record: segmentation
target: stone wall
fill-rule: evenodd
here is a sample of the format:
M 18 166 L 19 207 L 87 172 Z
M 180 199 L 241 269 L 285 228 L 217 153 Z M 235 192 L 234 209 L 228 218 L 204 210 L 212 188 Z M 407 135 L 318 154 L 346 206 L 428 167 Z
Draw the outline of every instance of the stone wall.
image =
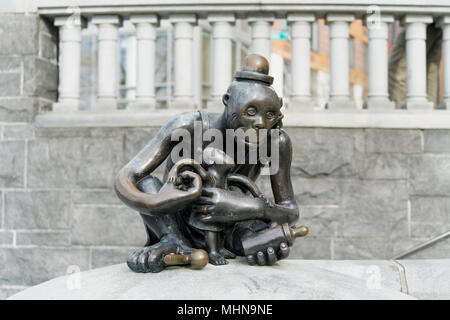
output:
M 128 253 L 145 242 L 145 233 L 139 215 L 122 205 L 111 188 L 117 171 L 138 152 L 156 133 L 157 128 L 81 128 L 55 129 L 35 127 L 34 116 L 56 98 L 57 78 L 57 36 L 54 30 L 35 16 L 10 16 L 0 16 L 0 135 L 0 288 L 0 299 L 24 288 L 77 269 L 84 270 L 125 261 Z M 395 130 L 371 129 L 287 128 L 294 144 L 294 158 L 292 173 L 295 194 L 301 209 L 301 223 L 311 227 L 310 235 L 297 241 L 291 257 L 310 259 L 386 259 L 450 228 L 450 130 Z M 446 240 L 413 256 L 417 258 L 449 258 L 450 242 Z M 270 184 L 265 176 L 260 182 L 262 189 L 270 193 Z

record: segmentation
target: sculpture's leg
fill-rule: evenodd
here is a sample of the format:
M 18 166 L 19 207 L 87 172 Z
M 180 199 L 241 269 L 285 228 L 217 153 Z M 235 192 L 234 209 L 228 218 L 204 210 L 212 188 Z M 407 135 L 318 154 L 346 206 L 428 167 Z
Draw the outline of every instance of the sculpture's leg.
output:
M 130 269 L 136 272 L 161 272 L 165 267 L 163 262 L 163 258 L 166 254 L 173 253 L 190 253 L 194 250 L 190 247 L 190 243 L 183 236 L 176 218 L 176 213 L 168 213 L 164 215 L 151 215 L 140 213 L 146 228 L 148 238 L 145 247 L 130 254 L 127 260 L 127 263 Z M 149 177 L 139 182 L 138 187 L 141 191 L 152 194 L 156 194 L 162 186 L 161 181 L 157 178 L 153 177 Z
M 223 239 L 221 239 L 221 236 L 219 232 L 211 231 L 206 231 L 206 243 L 208 248 L 209 262 L 214 265 L 223 265 L 228 264 L 228 263 L 220 251 L 223 247 Z

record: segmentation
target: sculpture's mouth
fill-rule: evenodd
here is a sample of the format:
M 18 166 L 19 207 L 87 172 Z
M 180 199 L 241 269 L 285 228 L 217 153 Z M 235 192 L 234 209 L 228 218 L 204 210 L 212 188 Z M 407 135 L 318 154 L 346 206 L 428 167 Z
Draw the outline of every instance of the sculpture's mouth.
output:
M 235 143 L 252 147 L 252 146 L 256 147 L 262 143 L 266 140 L 266 136 L 263 132 L 266 130 L 264 128 L 262 133 L 260 130 L 262 129 L 257 129 L 252 127 L 248 128 L 244 127 L 240 127 L 234 130 L 234 139 Z M 227 136 L 227 139 L 232 137 L 231 136 Z
M 251 145 L 258 145 L 259 143 L 259 139 L 257 134 L 255 135 L 248 135 L 244 136 L 244 140 L 246 144 Z

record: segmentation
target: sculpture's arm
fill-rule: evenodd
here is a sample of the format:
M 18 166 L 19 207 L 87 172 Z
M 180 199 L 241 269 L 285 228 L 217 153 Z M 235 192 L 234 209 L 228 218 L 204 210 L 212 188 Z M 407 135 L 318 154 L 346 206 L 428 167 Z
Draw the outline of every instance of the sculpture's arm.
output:
M 199 120 L 199 115 L 196 113 L 186 113 L 175 117 L 164 125 L 153 139 L 127 164 L 120 170 L 115 182 L 115 189 L 118 196 L 127 206 L 144 213 L 157 213 L 162 212 L 173 207 L 192 200 L 199 196 L 201 189 L 201 180 L 198 175 L 191 172 L 184 173 L 184 176 L 191 179 L 193 187 L 186 191 L 175 188 L 175 180 L 170 178 L 157 194 L 148 194 L 139 190 L 136 185 L 141 179 L 150 175 L 169 155 L 177 141 L 172 141 L 172 133 L 178 129 L 184 129 L 192 133 L 194 126 L 194 122 Z
M 282 129 L 280 129 L 279 140 L 279 170 L 273 175 L 271 175 L 271 184 L 274 197 L 275 203 L 266 207 L 264 214 L 265 219 L 279 223 L 283 223 L 287 222 L 291 225 L 297 221 L 299 216 L 299 210 L 295 199 L 290 175 L 290 171 L 292 159 L 292 143 L 287 133 Z
M 290 176 L 290 168 L 292 157 L 292 146 L 289 137 L 285 131 L 281 130 L 279 137 L 279 169 L 275 174 L 271 176 L 271 183 L 275 200 L 275 204 L 261 197 L 257 197 L 253 194 L 244 194 L 218 188 L 209 187 L 203 188 L 202 195 L 196 202 L 197 203 L 192 209 L 200 214 L 204 214 L 201 219 L 204 223 L 232 223 L 254 219 L 261 219 L 268 222 L 285 223 L 293 224 L 298 218 L 299 214 L 292 187 Z M 230 183 L 239 184 L 243 185 L 238 176 L 231 175 L 229 179 Z M 248 182 L 252 180 L 253 176 L 251 176 Z M 255 173 L 255 177 L 259 173 Z

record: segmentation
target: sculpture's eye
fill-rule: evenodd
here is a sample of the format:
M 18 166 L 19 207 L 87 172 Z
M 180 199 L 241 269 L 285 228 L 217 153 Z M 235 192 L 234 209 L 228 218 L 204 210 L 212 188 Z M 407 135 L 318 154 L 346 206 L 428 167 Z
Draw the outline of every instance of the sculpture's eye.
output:
M 275 117 L 275 113 L 270 111 L 266 113 L 266 118 L 270 120 L 273 120 Z
M 257 110 L 256 109 L 256 108 L 251 106 L 249 107 L 248 107 L 246 111 L 247 115 L 252 116 L 256 115 Z

